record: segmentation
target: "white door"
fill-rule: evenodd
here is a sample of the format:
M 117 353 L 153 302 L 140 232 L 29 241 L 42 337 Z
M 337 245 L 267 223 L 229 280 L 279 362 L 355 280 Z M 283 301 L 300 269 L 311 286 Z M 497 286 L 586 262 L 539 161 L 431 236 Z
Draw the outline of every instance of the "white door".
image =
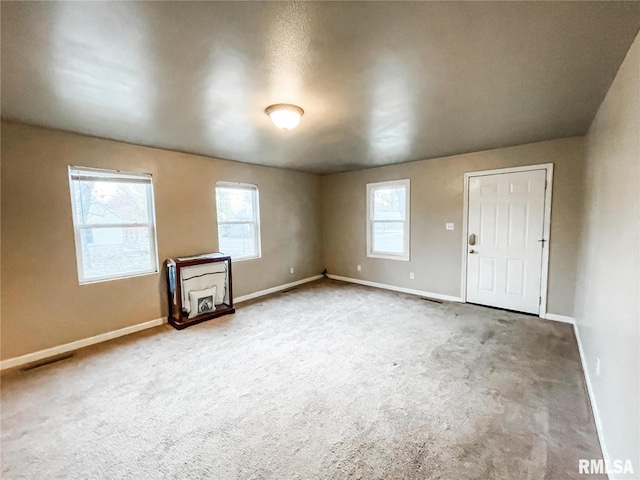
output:
M 545 244 L 543 240 L 545 207 L 546 169 L 468 177 L 468 195 L 467 281 L 467 302 L 537 314 L 539 310 L 541 286 L 542 254 Z

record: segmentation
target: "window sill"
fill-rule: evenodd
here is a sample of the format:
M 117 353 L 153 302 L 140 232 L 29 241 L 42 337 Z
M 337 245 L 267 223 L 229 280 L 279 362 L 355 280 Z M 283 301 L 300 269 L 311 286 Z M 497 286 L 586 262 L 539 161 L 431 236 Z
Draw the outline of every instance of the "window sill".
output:
M 232 262 L 236 263 L 237 262 L 241 262 L 251 260 L 256 260 L 261 258 L 261 255 L 257 255 L 259 256 L 244 257 L 236 258 L 231 257 Z
M 146 276 L 160 274 L 159 270 L 155 270 L 153 271 L 136 273 L 128 275 L 122 275 L 110 277 L 103 277 L 94 279 L 79 281 L 79 285 L 87 285 L 117 280 L 123 280 L 133 278 Z
M 392 254 L 374 253 L 367 253 L 367 257 L 370 258 L 384 259 L 388 260 L 405 261 L 410 261 L 410 256 L 408 255 L 400 255 L 402 254 L 396 255 Z

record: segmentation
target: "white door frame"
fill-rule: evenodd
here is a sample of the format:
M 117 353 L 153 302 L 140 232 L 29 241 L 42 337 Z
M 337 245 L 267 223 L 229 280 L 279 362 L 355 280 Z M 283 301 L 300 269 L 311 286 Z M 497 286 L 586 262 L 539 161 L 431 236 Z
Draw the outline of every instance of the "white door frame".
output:
M 539 316 L 544 317 L 547 312 L 547 295 L 550 245 L 550 234 L 553 172 L 553 163 L 542 164 L 480 171 L 468 172 L 464 174 L 464 194 L 462 244 L 462 273 L 461 296 L 462 301 L 466 304 L 467 290 L 467 273 L 468 225 L 469 179 L 474 177 L 539 170 L 546 170 L 546 183 L 544 209 L 543 240 L 545 240 L 542 255 L 541 276 Z

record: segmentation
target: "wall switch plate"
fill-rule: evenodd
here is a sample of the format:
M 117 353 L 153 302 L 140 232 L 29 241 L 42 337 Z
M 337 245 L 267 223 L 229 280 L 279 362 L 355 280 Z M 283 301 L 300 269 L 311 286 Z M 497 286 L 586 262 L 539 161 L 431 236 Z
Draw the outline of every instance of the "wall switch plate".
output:
M 410 279 L 415 279 L 414 271 L 413 273 L 412 271 L 409 275 Z
M 294 267 L 290 267 L 290 274 L 293 274 L 294 272 Z
M 598 356 L 596 359 L 596 376 L 600 376 L 600 360 Z
M 446 223 L 446 230 L 453 231 L 454 229 L 454 223 Z
M 357 271 L 359 271 L 359 273 L 362 269 L 361 265 L 357 265 Z

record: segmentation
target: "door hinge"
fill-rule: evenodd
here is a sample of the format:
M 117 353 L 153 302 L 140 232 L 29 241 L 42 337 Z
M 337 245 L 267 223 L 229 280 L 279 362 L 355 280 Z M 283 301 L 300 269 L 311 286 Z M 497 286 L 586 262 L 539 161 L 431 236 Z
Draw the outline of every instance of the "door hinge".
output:
M 542 299 L 541 295 L 539 298 L 539 305 L 541 305 Z

